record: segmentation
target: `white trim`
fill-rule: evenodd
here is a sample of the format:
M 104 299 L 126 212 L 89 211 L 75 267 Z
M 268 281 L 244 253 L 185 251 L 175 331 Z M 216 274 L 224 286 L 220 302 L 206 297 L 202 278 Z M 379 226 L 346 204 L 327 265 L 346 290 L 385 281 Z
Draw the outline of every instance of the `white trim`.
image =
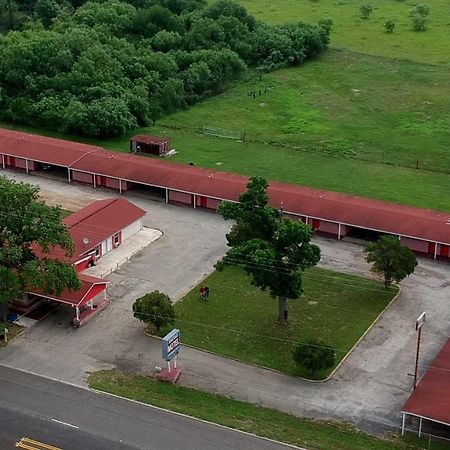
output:
M 450 426 L 450 422 L 447 423 L 447 422 L 440 421 L 429 417 L 418 414 L 413 413 L 406 411 L 401 411 L 402 414 L 405 414 L 428 420 L 434 422 L 445 425 Z

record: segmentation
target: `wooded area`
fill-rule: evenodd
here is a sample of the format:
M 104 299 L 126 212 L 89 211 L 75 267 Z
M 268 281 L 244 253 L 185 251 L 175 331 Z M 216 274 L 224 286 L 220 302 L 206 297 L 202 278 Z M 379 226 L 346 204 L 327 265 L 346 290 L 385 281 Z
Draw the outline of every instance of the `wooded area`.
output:
M 128 2 L 117 0 L 100 1 L 60 0 L 0 0 L 0 78 L 0 120 L 46 128 L 74 134 L 101 137 L 120 135 L 138 126 L 145 126 L 165 115 L 223 91 L 231 81 L 239 79 L 250 66 L 265 71 L 302 63 L 328 46 L 328 32 L 326 27 L 300 23 L 296 24 L 271 26 L 258 22 L 242 7 L 227 0 L 220 0 L 208 6 L 205 0 L 132 0 Z

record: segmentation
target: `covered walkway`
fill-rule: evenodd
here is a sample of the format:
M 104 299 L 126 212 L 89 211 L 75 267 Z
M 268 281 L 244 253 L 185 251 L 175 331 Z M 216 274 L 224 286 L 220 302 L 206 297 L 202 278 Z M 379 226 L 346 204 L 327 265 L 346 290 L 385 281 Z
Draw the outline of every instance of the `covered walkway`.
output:
M 402 429 L 402 435 L 404 432 L 406 419 L 410 416 L 415 417 L 419 419 L 419 424 L 418 433 L 420 438 L 424 420 L 433 422 L 450 427 L 450 337 L 433 362 L 428 368 L 424 376 L 410 396 L 401 411 L 403 416 Z

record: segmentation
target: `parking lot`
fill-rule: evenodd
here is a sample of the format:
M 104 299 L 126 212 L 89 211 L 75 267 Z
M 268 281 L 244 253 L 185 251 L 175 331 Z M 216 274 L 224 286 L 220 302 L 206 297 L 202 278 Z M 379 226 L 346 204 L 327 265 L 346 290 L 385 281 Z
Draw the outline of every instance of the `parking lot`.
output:
M 420 370 L 421 374 L 449 335 L 449 265 L 422 258 L 415 274 L 403 282 L 403 292 L 328 383 L 315 384 L 191 349 L 184 348 L 180 360 L 184 373 L 180 382 L 188 385 L 231 394 L 238 397 L 299 414 L 355 420 L 367 429 L 376 428 L 376 423 L 399 424 L 400 417 L 398 412 L 409 393 L 412 381 L 407 374 L 413 370 L 415 347 L 414 321 L 422 311 L 427 311 L 427 322 L 424 328 Z M 113 304 L 82 329 L 74 329 L 68 325 L 70 309 L 61 308 L 18 338 L 0 352 L 2 364 L 84 386 L 87 371 L 115 367 L 118 359 L 135 362 L 138 369 L 162 364 L 159 342 L 144 335 L 142 324 L 132 317 L 131 304 L 138 297 L 156 288 L 177 300 L 213 269 L 213 265 L 226 251 L 225 234 L 230 227 L 217 214 L 170 205 L 148 199 L 131 191 L 126 197 L 148 211 L 145 221 L 147 227 L 162 230 L 163 236 L 107 278 L 111 281 L 108 292 Z M 116 196 L 115 192 L 6 172 L 8 176 L 39 184 L 46 200 L 74 210 L 96 199 Z M 370 275 L 369 267 L 364 261 L 360 245 L 320 238 L 316 241 L 322 249 L 322 265 L 340 271 Z

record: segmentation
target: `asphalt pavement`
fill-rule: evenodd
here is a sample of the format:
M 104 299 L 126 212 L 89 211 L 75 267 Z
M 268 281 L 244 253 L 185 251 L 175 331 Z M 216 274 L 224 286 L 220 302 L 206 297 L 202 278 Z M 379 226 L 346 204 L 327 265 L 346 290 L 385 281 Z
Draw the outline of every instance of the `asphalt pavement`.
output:
M 290 447 L 267 440 L 137 403 L 29 374 L 1 366 L 0 371 L 0 450 L 14 449 L 17 442 L 24 438 L 32 440 L 28 442 L 29 448 L 42 448 L 37 444 L 29 443 L 33 441 L 42 443 L 48 446 L 43 448 L 70 450 L 120 450 L 137 449 L 148 450 L 197 449 L 220 450 L 239 449 L 282 450 Z

